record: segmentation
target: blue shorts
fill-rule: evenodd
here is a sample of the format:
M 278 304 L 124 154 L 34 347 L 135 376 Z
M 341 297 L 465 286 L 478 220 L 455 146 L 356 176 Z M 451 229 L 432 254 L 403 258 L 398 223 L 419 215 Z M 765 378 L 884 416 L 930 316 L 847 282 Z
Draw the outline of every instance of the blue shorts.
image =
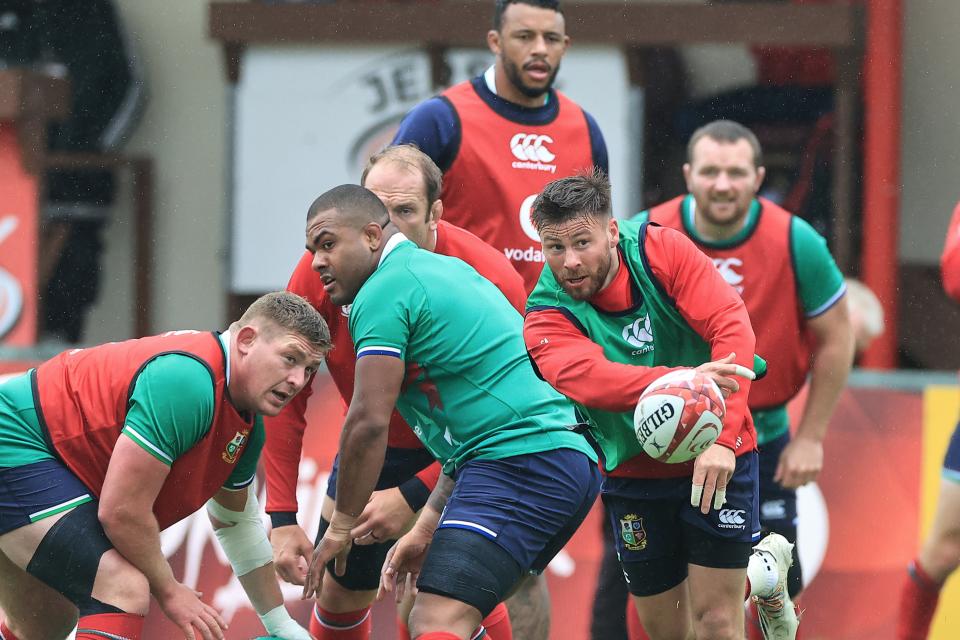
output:
M 955 482 L 960 483 L 960 424 L 959 422 L 952 436 L 945 455 L 942 472 L 943 477 Z
M 532 454 L 520 455 L 497 460 L 481 459 L 470 460 L 458 470 L 454 490 L 441 517 L 438 529 L 454 528 L 472 531 L 494 542 L 505 550 L 524 572 L 539 573 L 563 547 L 584 519 L 595 501 L 600 485 L 600 475 L 596 464 L 583 453 L 570 449 L 558 449 Z
M 86 486 L 64 465 L 58 460 L 51 459 L 16 467 L 0 468 L 0 535 L 91 501 L 95 499 Z
M 787 432 L 762 446 L 759 450 L 760 468 L 759 475 L 760 521 L 763 529 L 781 534 L 792 542 L 796 542 L 797 518 L 797 499 L 795 490 L 785 488 L 773 480 L 781 454 L 791 440 L 791 433 Z
M 344 588 L 353 591 L 365 591 L 378 589 L 380 574 L 387 553 L 393 545 L 394 540 L 386 540 L 377 544 L 363 545 L 353 545 L 347 557 L 347 569 L 343 576 L 336 575 L 333 559 L 326 567 L 335 581 Z M 425 448 L 387 448 L 383 466 L 374 490 L 381 490 L 399 486 L 435 461 L 432 455 Z M 333 500 L 336 496 L 336 488 L 339 466 L 339 455 L 334 461 L 327 487 L 327 495 Z M 326 520 L 321 519 L 315 543 L 319 544 L 329 525 Z
M 686 577 L 688 564 L 717 568 L 746 568 L 753 544 L 760 536 L 758 485 L 758 457 L 755 451 L 738 456 L 734 473 L 727 487 L 726 502 L 720 510 L 711 509 L 706 516 L 690 504 L 691 478 L 643 479 L 606 477 L 602 490 L 602 499 L 613 529 L 615 547 L 631 593 L 638 596 L 648 596 L 661 593 L 681 583 Z
M 387 447 L 384 462 L 374 490 L 381 490 L 396 487 L 402 484 L 436 461 L 426 448 L 405 448 Z M 339 454 L 334 461 L 327 485 L 327 495 L 334 500 L 336 496 L 336 488 L 339 466 Z

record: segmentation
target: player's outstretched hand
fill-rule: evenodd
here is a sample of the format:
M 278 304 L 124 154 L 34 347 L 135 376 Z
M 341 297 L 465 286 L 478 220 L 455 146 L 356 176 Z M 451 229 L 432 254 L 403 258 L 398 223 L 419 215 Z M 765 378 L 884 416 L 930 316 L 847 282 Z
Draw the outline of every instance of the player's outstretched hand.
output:
M 352 546 L 352 538 L 350 533 L 354 526 L 356 518 L 335 510 L 325 534 L 314 550 L 305 580 L 302 599 L 307 599 L 319 595 L 326 566 L 330 560 L 334 560 L 334 570 L 337 576 L 345 575 L 347 558 Z
M 369 545 L 396 539 L 408 528 L 415 514 L 398 488 L 395 487 L 379 491 L 375 491 L 358 519 L 355 527 L 351 532 L 354 544 L 361 545 Z
M 183 584 L 176 582 L 169 589 L 154 594 L 164 614 L 181 629 L 186 640 L 224 640 L 223 631 L 229 627 L 216 610 L 200 600 L 202 594 Z
M 401 602 L 409 585 L 414 585 L 423 563 L 432 540 L 432 532 L 423 531 L 415 526 L 411 531 L 401 537 L 389 551 L 385 559 L 381 574 L 380 585 L 377 596 L 378 600 L 383 598 L 386 592 L 395 592 L 396 602 Z
M 697 371 L 711 378 L 719 387 L 725 398 L 737 392 L 740 386 L 735 376 L 754 381 L 756 375 L 750 368 L 734 363 L 736 355 L 732 353 L 720 360 L 708 362 L 696 367 Z
M 691 505 L 700 509 L 701 513 L 708 514 L 712 503 L 714 509 L 719 510 L 726 501 L 726 490 L 729 480 L 733 475 L 736 463 L 736 458 L 733 450 L 718 444 L 713 444 L 696 458 L 692 480 Z
M 782 451 L 773 480 L 788 489 L 794 489 L 816 480 L 823 466 L 823 447 L 820 441 L 801 436 L 793 439 Z
M 280 578 L 291 584 L 303 586 L 305 581 L 307 571 L 313 552 L 313 545 L 300 526 L 295 524 L 275 528 L 271 530 L 269 538 L 273 549 L 273 560 L 275 569 Z

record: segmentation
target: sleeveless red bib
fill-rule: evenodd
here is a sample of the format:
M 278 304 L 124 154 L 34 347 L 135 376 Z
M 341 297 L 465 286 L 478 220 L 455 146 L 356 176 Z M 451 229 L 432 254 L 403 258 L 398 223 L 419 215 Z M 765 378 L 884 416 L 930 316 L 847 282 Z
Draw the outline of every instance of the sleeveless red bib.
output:
M 804 319 L 798 293 L 790 240 L 791 214 L 768 200 L 759 197 L 761 209 L 756 226 L 748 238 L 734 246 L 721 249 L 704 245 L 689 233 L 683 222 L 683 195 L 651 209 L 649 213 L 651 221 L 685 232 L 697 245 L 699 249 L 712 258 L 726 281 L 739 291 L 746 305 L 757 339 L 756 352 L 768 361 L 768 375 L 752 383 L 748 404 L 752 410 L 776 407 L 789 401 L 804 385 L 809 368 L 810 337 L 804 326 Z
M 180 353 L 193 357 L 210 370 L 214 386 L 215 410 L 211 429 L 200 441 L 174 462 L 154 504 L 154 511 L 161 529 L 165 528 L 195 512 L 224 485 L 246 447 L 253 422 L 239 413 L 229 399 L 226 386 L 226 360 L 217 334 L 192 332 L 179 332 L 63 352 L 37 368 L 32 381 L 36 407 L 45 435 L 59 457 L 92 492 L 99 497 L 111 455 L 124 424 L 129 401 L 138 373 L 153 359 L 163 354 Z
M 559 102 L 558 116 L 551 122 L 541 126 L 525 125 L 508 120 L 491 109 L 478 94 L 469 81 L 450 88 L 442 94 L 455 108 L 461 127 L 461 142 L 455 159 L 445 174 L 441 197 L 444 204 L 444 219 L 473 233 L 506 255 L 523 277 L 528 292 L 536 285 L 544 263 L 539 237 L 530 221 L 530 210 L 535 197 L 548 182 L 593 168 L 593 162 L 589 129 L 583 109 L 558 92 L 554 92 Z

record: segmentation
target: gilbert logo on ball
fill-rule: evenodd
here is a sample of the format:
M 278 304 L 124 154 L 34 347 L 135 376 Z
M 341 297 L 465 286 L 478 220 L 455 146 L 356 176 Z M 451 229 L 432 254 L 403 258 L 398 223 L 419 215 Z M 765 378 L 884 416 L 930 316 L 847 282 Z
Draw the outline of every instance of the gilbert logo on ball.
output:
M 693 459 L 716 441 L 722 429 L 725 405 L 720 389 L 710 378 L 690 368 L 666 374 L 652 383 L 640 397 L 634 416 L 634 425 L 637 439 L 646 454 L 659 461 L 667 463 L 682 463 Z

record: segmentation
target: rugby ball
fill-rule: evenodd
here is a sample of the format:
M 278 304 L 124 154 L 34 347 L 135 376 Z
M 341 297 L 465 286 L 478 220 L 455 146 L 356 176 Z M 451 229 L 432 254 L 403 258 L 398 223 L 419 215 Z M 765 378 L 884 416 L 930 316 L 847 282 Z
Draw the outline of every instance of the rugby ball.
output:
M 662 376 L 649 385 L 639 399 L 634 416 L 634 425 L 637 439 L 646 454 L 659 461 L 667 463 L 681 463 L 694 459 L 716 441 L 722 429 L 725 412 L 725 403 L 720 389 L 712 379 L 692 369 L 683 369 Z

